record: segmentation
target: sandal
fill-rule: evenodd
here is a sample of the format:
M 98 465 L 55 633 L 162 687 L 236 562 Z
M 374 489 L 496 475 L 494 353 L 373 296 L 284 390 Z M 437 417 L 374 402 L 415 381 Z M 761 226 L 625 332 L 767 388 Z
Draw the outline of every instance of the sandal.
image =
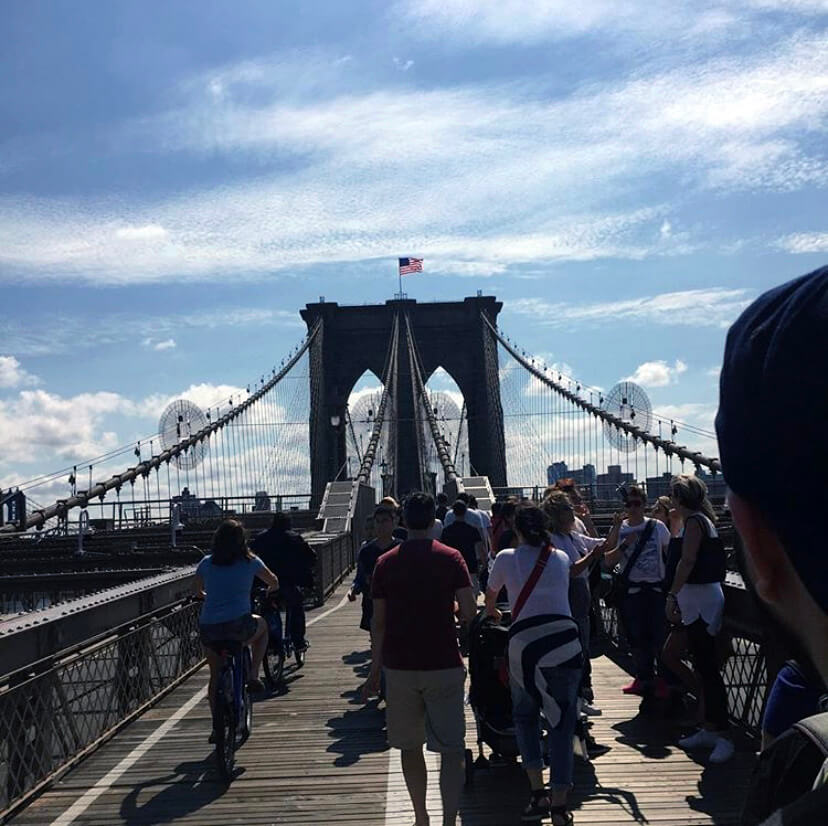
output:
M 572 812 L 568 810 L 566 806 L 562 805 L 563 806 L 552 806 L 549 811 L 552 821 L 552 826 L 573 826 L 574 820 Z

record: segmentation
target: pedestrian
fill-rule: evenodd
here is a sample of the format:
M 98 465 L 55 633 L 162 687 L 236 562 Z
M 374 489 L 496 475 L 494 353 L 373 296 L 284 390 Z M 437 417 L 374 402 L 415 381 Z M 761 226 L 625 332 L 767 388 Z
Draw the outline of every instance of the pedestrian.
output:
M 278 596 L 280 600 L 290 607 L 290 626 L 287 630 L 290 636 L 295 651 L 304 652 L 309 646 L 306 637 L 306 621 L 303 588 L 312 588 L 314 583 L 314 573 L 316 565 L 316 554 L 304 538 L 298 533 L 291 529 L 291 517 L 282 511 L 274 513 L 271 528 L 258 535 L 251 543 L 251 548 L 278 577 L 280 585 Z
M 602 551 L 616 547 L 621 523 L 621 513 L 615 514 L 610 532 L 606 539 L 591 537 L 576 530 L 575 509 L 568 495 L 560 490 L 548 494 L 543 503 L 543 509 L 549 520 L 550 539 L 554 547 L 564 551 L 573 563 L 588 555 L 593 549 L 598 548 Z M 579 627 L 579 635 L 584 655 L 584 669 L 578 695 L 582 698 L 581 709 L 588 714 L 596 714 L 591 678 L 590 645 L 590 613 L 592 601 L 589 582 L 590 570 L 586 569 L 570 580 L 569 598 L 572 615 Z
M 415 826 L 427 826 L 430 822 L 426 804 L 427 773 L 422 746 L 441 754 L 440 781 L 444 826 L 455 826 L 464 776 L 465 729 L 464 700 L 465 669 L 461 658 L 455 626 L 454 605 L 458 603 L 461 621 L 467 626 L 475 616 L 476 604 L 466 564 L 460 552 L 428 537 L 435 517 L 435 504 L 432 495 L 418 492 L 407 497 L 403 511 L 410 538 L 383 554 L 376 563 L 372 584 L 374 611 L 372 631 L 372 659 L 370 675 L 363 689 L 363 699 L 379 691 L 381 672 L 385 673 L 386 721 L 389 746 L 400 749 L 403 773 L 415 813 Z
M 828 415 L 828 266 L 764 293 L 746 309 L 728 333 L 720 382 L 720 401 L 716 424 L 722 466 L 733 522 L 742 539 L 747 570 L 757 594 L 794 643 L 791 655 L 810 664 L 808 670 L 818 679 L 822 712 L 800 720 L 760 754 L 742 817 L 742 825 L 808 826 L 825 823 L 828 807 L 828 557 L 825 552 L 823 503 L 828 499 L 828 440 L 824 437 Z
M 455 518 L 448 527 L 444 528 L 441 539 L 442 543 L 457 550 L 461 553 L 469 571 L 475 598 L 480 591 L 479 574 L 487 565 L 486 550 L 478 529 L 466 522 L 467 510 L 466 503 L 459 499 L 451 506 Z
M 632 654 L 634 679 L 622 689 L 623 693 L 663 699 L 669 698 L 669 688 L 661 674 L 657 679 L 658 658 L 666 633 L 664 580 L 666 556 L 670 541 L 670 533 L 664 524 L 655 519 L 645 518 L 646 495 L 639 485 L 631 485 L 623 491 L 627 517 L 621 522 L 619 547 L 604 556 L 606 566 L 620 566 L 617 578 L 621 579 L 625 586 L 620 596 L 619 609 Z
M 349 601 L 354 601 L 357 595 L 362 594 L 362 612 L 360 624 L 360 628 L 370 633 L 373 614 L 373 604 L 371 596 L 371 582 L 375 565 L 380 556 L 400 543 L 393 535 L 394 523 L 394 513 L 387 507 L 380 505 L 375 509 L 373 516 L 373 523 L 376 536 L 372 541 L 364 543 L 358 552 L 357 569 L 353 583 L 347 594 Z
M 702 726 L 697 732 L 679 740 L 679 746 L 689 749 L 711 747 L 710 763 L 725 763 L 734 753 L 733 741 L 727 736 L 729 728 L 727 694 L 719 668 L 716 641 L 721 629 L 724 613 L 724 595 L 721 583 L 725 567 L 723 545 L 710 541 L 718 538 L 715 522 L 716 517 L 708 498 L 706 484 L 696 476 L 682 474 L 672 478 L 671 497 L 673 506 L 681 516 L 683 525 L 678 544 L 680 555 L 676 560 L 675 574 L 668 570 L 665 580 L 669 589 L 665 608 L 668 621 L 686 628 L 688 645 L 702 694 Z
M 577 695 L 582 673 L 582 651 L 577 623 L 572 618 L 568 596 L 570 580 L 587 569 L 592 562 L 600 558 L 600 551 L 594 550 L 574 563 L 565 552 L 552 547 L 548 535 L 548 519 L 543 510 L 533 505 L 521 505 L 514 519 L 519 546 L 499 552 L 493 564 L 485 597 L 487 614 L 499 622 L 502 615 L 496 604 L 499 590 L 506 586 L 511 610 L 508 649 L 509 674 L 515 731 L 523 767 L 530 782 L 531 794 L 521 819 L 533 823 L 551 815 L 553 826 L 572 824 L 572 816 L 566 807 L 573 774 L 573 736 L 577 720 Z M 541 710 L 548 730 L 549 791 L 543 786 L 543 745 L 541 739 Z

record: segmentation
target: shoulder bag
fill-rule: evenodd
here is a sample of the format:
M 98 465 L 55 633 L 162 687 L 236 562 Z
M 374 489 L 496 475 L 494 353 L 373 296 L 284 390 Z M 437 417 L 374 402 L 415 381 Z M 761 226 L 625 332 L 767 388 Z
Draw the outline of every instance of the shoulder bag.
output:
M 655 520 L 649 519 L 628 561 L 621 572 L 617 574 L 613 573 L 610 589 L 604 596 L 604 601 L 607 606 L 617 608 L 626 596 L 630 586 L 629 577 L 646 544 L 653 532 Z

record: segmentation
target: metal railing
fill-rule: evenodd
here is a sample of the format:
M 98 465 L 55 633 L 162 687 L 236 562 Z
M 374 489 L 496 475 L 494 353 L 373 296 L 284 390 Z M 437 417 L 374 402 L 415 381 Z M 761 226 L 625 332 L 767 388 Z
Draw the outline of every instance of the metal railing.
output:
M 42 788 L 98 746 L 201 665 L 202 654 L 198 631 L 198 604 L 186 599 L 121 627 L 91 646 L 87 642 L 61 654 L 59 660 L 37 663 L 5 677 L 0 692 L 0 822 Z

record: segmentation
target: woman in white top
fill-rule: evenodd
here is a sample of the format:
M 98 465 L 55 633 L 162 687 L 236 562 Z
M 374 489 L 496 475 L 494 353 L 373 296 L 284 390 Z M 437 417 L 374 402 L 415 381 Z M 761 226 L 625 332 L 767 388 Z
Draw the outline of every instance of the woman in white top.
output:
M 725 735 L 729 727 L 727 694 L 719 668 L 715 639 L 721 628 L 724 611 L 724 595 L 719 581 L 695 583 L 691 582 L 705 538 L 718 536 L 714 523 L 715 515 L 709 500 L 705 483 L 694 476 L 683 474 L 672 478 L 671 495 L 674 506 L 681 515 L 684 527 L 681 536 L 681 553 L 667 597 L 666 608 L 668 621 L 682 623 L 687 630 L 689 647 L 701 685 L 704 709 L 704 724 L 699 731 L 679 741 L 680 746 L 687 749 L 706 747 L 712 748 L 710 763 L 723 763 L 734 754 L 733 742 Z
M 577 625 L 572 618 L 568 596 L 570 579 L 585 570 L 600 553 L 594 550 L 573 564 L 567 554 L 550 546 L 547 535 L 548 521 L 546 514 L 537 506 L 523 505 L 516 510 L 515 527 L 519 547 L 501 551 L 494 560 L 485 597 L 487 613 L 499 621 L 501 615 L 495 603 L 500 589 L 506 587 L 512 612 L 508 652 L 514 723 L 522 763 L 530 782 L 531 798 L 523 813 L 523 820 L 534 822 L 551 814 L 553 826 L 572 824 L 572 817 L 566 806 L 567 795 L 572 784 L 573 760 L 572 740 L 577 714 L 577 693 L 582 671 L 582 654 Z M 542 708 L 549 731 L 550 784 L 548 795 L 543 783 L 543 754 L 540 733 L 540 712 Z M 536 569 L 539 574 L 532 589 L 524 599 L 521 595 Z
M 579 529 L 570 495 L 559 489 L 548 493 L 541 506 L 549 518 L 552 545 L 567 553 L 573 563 L 577 562 L 595 548 L 604 551 L 616 547 L 621 523 L 621 514 L 615 514 L 611 530 L 606 540 L 587 535 Z M 594 700 L 591 682 L 591 668 L 589 655 L 591 596 L 589 580 L 590 572 L 586 569 L 570 581 L 569 596 L 572 615 L 579 627 L 579 633 L 584 655 L 584 668 L 579 695 L 590 705 Z

